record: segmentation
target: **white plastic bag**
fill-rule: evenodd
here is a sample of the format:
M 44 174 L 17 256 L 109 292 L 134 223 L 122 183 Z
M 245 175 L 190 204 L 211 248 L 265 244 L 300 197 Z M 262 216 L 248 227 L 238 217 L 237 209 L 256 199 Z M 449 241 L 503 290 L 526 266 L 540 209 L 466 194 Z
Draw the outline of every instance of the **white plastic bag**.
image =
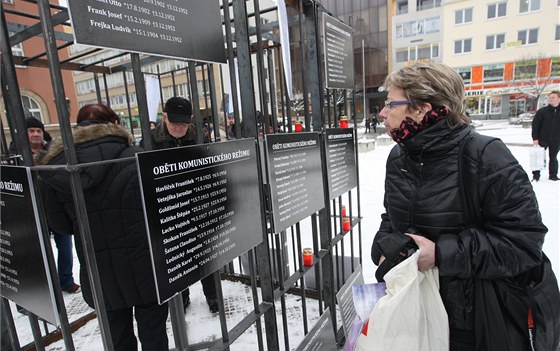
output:
M 534 145 L 530 152 L 530 167 L 531 171 L 538 171 L 546 169 L 546 150 L 538 145 Z
M 439 291 L 439 277 L 437 267 L 420 273 L 417 266 L 419 250 L 410 257 L 389 271 L 384 278 L 387 285 L 387 294 L 378 301 L 371 314 L 367 329 L 367 335 L 361 334 L 357 344 L 356 350 L 367 351 L 449 351 L 449 329 L 448 318 Z

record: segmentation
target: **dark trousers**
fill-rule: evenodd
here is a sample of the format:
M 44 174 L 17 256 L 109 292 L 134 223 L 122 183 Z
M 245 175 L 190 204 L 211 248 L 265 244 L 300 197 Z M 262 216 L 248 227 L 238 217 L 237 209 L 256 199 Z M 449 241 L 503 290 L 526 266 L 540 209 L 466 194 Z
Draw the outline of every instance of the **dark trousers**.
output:
M 201 278 L 201 282 L 203 287 L 204 296 L 205 295 L 207 299 L 212 298 L 216 298 L 216 286 L 214 280 L 213 274 L 212 274 L 202 279 Z M 188 288 L 182 292 L 183 298 L 184 301 L 188 295 L 189 296 L 190 296 L 190 292 Z
M 73 271 L 73 261 L 72 240 L 72 236 L 70 235 L 53 232 L 54 241 L 58 251 L 57 256 L 57 271 L 60 283 L 60 285 L 63 290 L 74 284 Z
M 450 329 L 450 346 L 449 351 L 475 351 L 474 332 L 470 331 L 455 329 Z
M 158 305 L 157 303 L 152 305 L 134 306 L 134 316 L 137 323 L 138 333 L 138 337 L 142 345 L 142 351 L 169 351 L 166 323 L 168 312 L 168 304 Z M 116 351 L 138 351 L 137 340 L 134 334 L 133 323 L 133 308 L 127 308 L 114 311 L 107 311 L 109 327 L 113 344 Z
M 556 145 L 549 145 L 549 160 L 550 158 L 549 165 L 549 174 L 551 177 L 559 175 L 558 174 L 558 163 L 557 156 L 559 152 L 560 148 L 560 144 Z

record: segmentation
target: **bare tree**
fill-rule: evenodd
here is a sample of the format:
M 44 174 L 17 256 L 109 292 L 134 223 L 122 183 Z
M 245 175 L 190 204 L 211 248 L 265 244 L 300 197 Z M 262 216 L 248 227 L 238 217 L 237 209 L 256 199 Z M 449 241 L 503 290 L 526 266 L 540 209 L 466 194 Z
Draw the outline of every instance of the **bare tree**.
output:
M 552 61 L 540 56 L 534 57 L 526 57 L 518 59 L 514 63 L 514 72 L 511 80 L 507 81 L 508 85 L 518 91 L 528 96 L 528 100 L 534 111 L 538 108 L 537 104 L 540 95 L 548 86 L 553 81 L 552 68 Z

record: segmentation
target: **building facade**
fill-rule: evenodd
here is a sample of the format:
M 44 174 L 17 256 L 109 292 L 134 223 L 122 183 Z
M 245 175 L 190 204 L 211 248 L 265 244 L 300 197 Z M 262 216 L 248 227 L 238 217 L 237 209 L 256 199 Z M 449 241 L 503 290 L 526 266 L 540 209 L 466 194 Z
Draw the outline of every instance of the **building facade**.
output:
M 415 0 L 398 0 L 392 2 L 392 30 L 390 35 L 392 46 L 390 58 L 391 65 L 390 71 L 403 67 L 411 62 L 425 60 L 442 61 L 441 48 L 443 41 L 443 28 L 441 0 L 431 0 L 427 1 Z
M 48 131 L 57 134 L 58 126 L 58 117 L 48 67 L 36 67 L 25 64 L 25 59 L 38 55 L 46 51 L 43 37 L 36 36 L 12 46 L 12 52 L 16 66 L 16 72 L 24 110 L 44 123 Z M 38 8 L 36 4 L 23 1 L 1 0 L 8 25 L 8 30 L 11 35 L 39 22 L 31 16 L 38 16 Z M 63 71 L 62 76 L 68 107 L 74 120 L 78 109 L 78 104 L 71 72 Z M 0 115 L 2 119 L 2 126 L 8 134 L 9 132 L 5 111 L 4 100 L 0 98 Z M 68 57 L 68 52 L 66 48 L 58 50 L 59 58 L 62 60 Z M 54 28 L 60 38 L 65 36 L 63 25 Z M 65 40 L 57 40 L 57 47 L 64 44 Z M 36 59 L 39 60 L 46 59 L 45 55 Z M 18 13 L 28 14 L 32 17 L 16 14 Z M 57 4 L 54 0 L 50 3 Z
M 527 112 L 535 111 L 546 104 L 547 93 L 560 88 L 560 0 L 542 0 L 476 1 L 456 0 L 444 2 L 443 10 L 444 26 L 444 40 L 443 62 L 457 69 L 462 76 L 466 86 L 466 107 L 472 116 L 480 118 L 505 118 Z

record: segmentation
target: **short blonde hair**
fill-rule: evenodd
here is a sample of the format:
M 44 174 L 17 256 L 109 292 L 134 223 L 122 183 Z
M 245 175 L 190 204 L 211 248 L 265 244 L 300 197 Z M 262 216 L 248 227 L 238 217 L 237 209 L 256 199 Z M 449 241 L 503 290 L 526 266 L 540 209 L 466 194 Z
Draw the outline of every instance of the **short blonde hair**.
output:
M 450 110 L 446 120 L 449 126 L 453 126 L 459 124 L 470 124 L 469 118 L 464 113 L 463 100 L 464 102 L 464 86 L 462 78 L 455 70 L 448 66 L 437 62 L 430 61 L 428 62 L 417 62 L 409 66 L 400 69 L 390 74 L 386 79 L 384 85 L 387 90 L 394 86 L 404 90 L 408 100 L 411 101 L 410 107 L 414 109 L 419 107 L 422 103 L 430 103 L 433 108 L 440 106 L 445 106 Z

